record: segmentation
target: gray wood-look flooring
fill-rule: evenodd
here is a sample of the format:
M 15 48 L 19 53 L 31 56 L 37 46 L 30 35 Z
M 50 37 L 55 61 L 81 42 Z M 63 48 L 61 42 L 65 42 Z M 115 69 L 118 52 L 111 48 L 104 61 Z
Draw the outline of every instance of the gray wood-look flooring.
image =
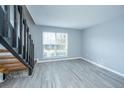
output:
M 44 63 L 36 64 L 34 72 L 32 76 L 30 77 L 22 77 L 13 79 L 9 81 L 5 82 L 4 83 L 0 85 L 0 87 L 7 88 L 43 88 L 95 88 L 115 88 L 113 87 L 119 88 L 117 87 L 121 88 L 124 87 L 124 78 L 106 70 L 98 67 L 89 63 L 79 59 L 80 60 L 57 61 L 59 62 Z

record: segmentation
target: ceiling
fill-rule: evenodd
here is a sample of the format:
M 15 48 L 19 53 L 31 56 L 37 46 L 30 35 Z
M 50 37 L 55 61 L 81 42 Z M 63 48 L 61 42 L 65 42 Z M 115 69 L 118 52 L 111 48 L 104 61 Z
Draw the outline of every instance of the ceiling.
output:
M 36 25 L 52 26 L 57 27 L 69 28 L 76 29 L 82 29 L 87 28 L 91 26 L 93 26 L 97 24 L 103 23 L 103 22 L 111 20 L 120 16 L 124 15 L 124 6 L 118 5 L 107 5 L 109 6 L 101 5 L 28 5 L 27 8 L 33 19 Z

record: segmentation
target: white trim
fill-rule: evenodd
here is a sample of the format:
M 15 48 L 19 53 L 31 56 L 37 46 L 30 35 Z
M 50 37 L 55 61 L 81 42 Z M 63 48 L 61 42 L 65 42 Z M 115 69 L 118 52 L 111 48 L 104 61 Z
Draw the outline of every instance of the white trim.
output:
M 38 63 L 42 63 L 49 62 L 60 61 L 67 60 L 80 59 L 85 60 L 85 61 L 97 66 L 101 68 L 105 69 L 118 75 L 124 77 L 124 74 L 114 70 L 110 68 L 104 66 L 93 61 L 85 58 L 83 57 L 75 57 L 71 58 L 64 58 L 58 59 L 44 60 L 38 60 L 37 64 Z
M 83 57 L 81 57 L 82 60 L 86 60 L 85 61 L 97 66 L 101 68 L 105 69 L 118 75 L 124 77 L 124 74 L 114 70 L 110 68 L 104 66 L 93 61 L 85 58 Z
M 58 61 L 69 60 L 77 59 L 81 59 L 81 57 L 74 57 L 72 58 L 66 58 L 56 59 L 44 60 L 38 60 L 37 63 L 41 63 L 50 62 Z

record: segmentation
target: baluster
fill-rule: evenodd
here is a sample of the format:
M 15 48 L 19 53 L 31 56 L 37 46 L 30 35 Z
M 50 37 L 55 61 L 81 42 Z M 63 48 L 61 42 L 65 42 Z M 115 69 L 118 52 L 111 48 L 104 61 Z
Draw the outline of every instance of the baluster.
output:
M 4 37 L 8 37 L 9 24 L 10 15 L 9 17 L 10 13 L 10 8 L 8 4 L 7 6 L 6 4 L 5 9 L 4 22 L 4 32 L 3 33 Z
M 34 67 L 34 50 L 33 39 L 32 42 L 32 67 Z
M 23 26 L 22 28 L 23 24 L 22 13 L 22 7 L 20 6 L 18 6 L 18 11 L 20 15 L 20 19 L 19 17 L 20 21 L 20 26 L 19 33 L 20 31 L 19 35 L 20 33 L 19 44 L 19 51 L 18 49 L 19 54 L 22 54 L 22 32 L 23 28 L 22 30 Z
M 28 63 L 29 59 L 29 27 L 27 27 L 27 58 L 26 60 Z
M 27 29 L 26 24 L 26 20 L 25 19 L 23 20 L 24 26 L 24 40 L 23 53 L 23 57 L 25 60 L 26 56 L 25 52 L 26 50 L 26 27 Z
M 27 38 L 28 40 L 27 35 L 27 23 L 26 26 L 26 34 L 25 45 L 25 59 L 27 59 Z
M 32 48 L 33 52 L 33 56 L 32 54 L 33 58 L 33 68 L 35 63 L 34 62 L 34 43 L 33 45 L 33 50 Z
M 17 5 L 16 8 L 16 18 L 15 16 L 16 20 L 15 18 L 16 21 L 14 22 L 15 26 L 16 38 L 16 45 L 17 51 L 20 55 L 19 51 L 20 53 L 19 49 L 20 51 L 20 15 L 19 10 Z M 16 23 L 16 24 L 15 25 L 15 23 Z
M 13 37 L 12 42 L 12 47 L 16 48 L 17 43 L 16 39 L 17 40 L 16 36 L 17 38 L 17 14 L 16 9 L 17 11 L 16 6 L 14 6 L 14 29 L 12 33 L 12 39 Z
M 30 66 L 31 62 L 31 35 L 29 33 L 29 62 L 28 60 Z
M 30 53 L 31 57 L 31 65 L 33 68 L 33 63 L 32 54 L 33 50 L 32 43 L 32 38 L 31 41 L 31 55 Z
M 14 29 L 12 33 L 12 47 L 16 48 L 17 46 L 17 29 L 18 31 L 17 22 L 17 7 L 18 6 L 14 5 Z
M 4 12 L 2 7 L 0 7 L 0 18 L 1 16 L 0 21 L 0 33 L 3 37 L 4 33 L 3 35 L 4 31 Z

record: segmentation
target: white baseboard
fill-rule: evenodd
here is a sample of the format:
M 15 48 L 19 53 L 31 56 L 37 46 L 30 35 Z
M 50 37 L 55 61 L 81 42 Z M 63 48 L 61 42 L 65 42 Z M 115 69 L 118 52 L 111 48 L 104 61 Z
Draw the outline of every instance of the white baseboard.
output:
M 86 60 L 85 61 L 97 66 L 101 68 L 105 69 L 118 75 L 124 77 L 124 74 L 123 74 L 119 72 L 109 68 L 95 62 L 90 60 L 83 57 L 81 57 L 82 60 Z
M 91 60 L 87 59 L 83 57 L 75 57 L 71 58 L 64 58 L 58 59 L 44 60 L 38 60 L 37 64 L 38 63 L 52 62 L 59 61 L 67 60 L 80 59 L 85 60 L 85 61 L 97 66 L 101 68 L 105 69 L 118 75 L 124 77 L 124 74 L 123 74 L 119 72 L 114 70 L 102 65 L 95 62 Z
M 41 63 L 52 62 L 57 61 L 70 60 L 77 59 L 81 59 L 81 57 L 74 57 L 72 58 L 66 58 L 56 59 L 44 60 L 38 60 L 37 63 Z

